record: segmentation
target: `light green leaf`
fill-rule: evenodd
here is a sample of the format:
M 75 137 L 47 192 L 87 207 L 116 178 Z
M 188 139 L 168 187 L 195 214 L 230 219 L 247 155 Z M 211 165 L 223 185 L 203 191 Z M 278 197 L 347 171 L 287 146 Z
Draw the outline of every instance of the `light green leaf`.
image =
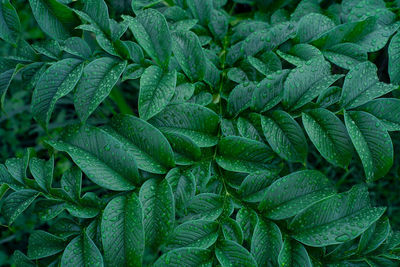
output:
M 129 266 L 140 266 L 142 262 L 142 258 L 144 250 L 145 238 L 143 224 L 143 216 L 142 207 L 138 197 L 135 193 L 129 195 L 116 197 L 108 203 L 103 213 L 101 225 L 101 235 L 106 265 Z
M 75 127 L 68 128 L 62 141 L 48 141 L 47 143 L 57 150 L 66 152 L 87 176 L 90 179 L 95 183 L 107 189 L 123 191 L 134 189 L 134 184 L 138 181 L 139 177 L 135 159 L 135 153 L 125 149 L 126 141 L 111 135 L 102 129 L 90 126 L 83 126 L 79 128 Z M 120 155 L 117 157 L 114 155 Z
M 76 26 L 79 21 L 78 17 L 74 13 L 70 8 L 55 0 L 29 0 L 30 5 L 32 9 L 32 12 L 41 29 L 51 37 L 55 39 L 65 40 L 70 37 L 71 33 Z
M 176 70 L 168 73 L 163 73 L 162 69 L 156 66 L 151 66 L 145 70 L 141 77 L 140 82 L 139 102 L 138 104 L 139 114 L 142 119 L 147 120 L 159 113 L 165 108 L 172 98 L 174 94 L 175 90 L 176 82 Z
M 85 231 L 82 234 L 76 237 L 67 245 L 61 258 L 61 267 L 74 266 L 96 266 L 100 267 L 104 266 L 103 259 L 102 255 L 99 250 L 95 244 Z
M 303 131 L 297 122 L 287 113 L 283 111 L 276 110 L 272 112 L 267 116 L 261 117 L 261 123 L 262 127 L 265 137 L 272 148 L 276 153 L 280 155 L 283 159 L 294 162 L 305 162 L 307 155 L 308 149 L 307 145 L 307 141 L 304 135 Z
M 217 163 L 223 168 L 230 171 L 247 173 L 258 172 L 266 172 L 272 174 L 279 170 L 276 164 L 272 164 L 271 160 L 275 158 L 275 155 L 269 147 L 263 143 L 253 140 L 236 136 L 229 136 L 221 139 L 218 145 L 218 154 L 216 158 Z
M 304 127 L 310 139 L 315 146 L 324 158 L 334 165 L 346 168 L 350 163 L 353 153 L 353 147 L 350 138 L 344 125 L 340 119 L 333 113 L 325 109 L 314 109 L 303 113 L 302 118 Z
M 217 134 L 219 119 L 218 115 L 213 111 L 205 107 L 196 104 L 186 103 L 176 104 L 167 106 L 163 111 L 149 120 L 149 122 L 159 129 L 162 132 L 173 133 L 186 136 L 193 140 L 199 147 L 208 147 L 213 146 L 218 142 Z
M 27 254 L 30 259 L 38 259 L 54 255 L 64 250 L 66 244 L 65 240 L 42 230 L 37 230 L 32 233 L 29 237 L 28 244 L 28 250 Z
M 223 240 L 219 242 L 218 241 L 215 251 L 216 256 L 218 260 L 222 267 L 241 266 L 256 267 L 257 263 L 251 254 L 243 247 L 237 243 L 233 241 L 227 240 Z
M 165 18 L 159 11 L 150 8 L 139 12 L 134 19 L 128 16 L 123 16 L 124 20 L 128 21 L 129 29 L 131 30 L 139 44 L 140 44 L 149 56 L 156 61 L 159 65 L 163 67 L 167 67 L 171 56 L 171 37 L 168 25 Z
M 17 13 L 15 9 L 12 5 L 9 0 L 3 0 L 0 4 L 0 38 L 10 43 L 15 44 L 20 33 L 21 29 L 20 21 Z
M 265 190 L 265 194 L 263 199 L 259 206 L 259 210 L 264 211 L 265 216 L 274 220 L 280 220 L 292 217 L 316 202 L 317 202 L 334 194 L 335 192 L 329 180 L 320 172 L 312 170 L 305 170 L 292 173 L 277 180 Z
M 174 227 L 175 218 L 174 197 L 171 187 L 167 180 L 158 181 L 154 179 L 149 179 L 140 187 L 139 197 L 142 204 L 143 212 L 143 222 L 145 234 L 146 246 L 151 248 L 154 250 L 165 241 L 167 237 L 172 231 Z
M 253 236 L 251 242 L 251 253 L 256 261 L 259 267 L 267 267 L 278 266 L 277 262 L 279 253 L 281 249 L 283 241 L 281 232 L 279 228 L 275 223 L 268 221 L 264 221 L 260 218 L 259 218 L 254 230 Z
M 205 266 L 209 267 L 212 266 L 212 255 L 210 251 L 206 249 L 200 248 L 196 248 L 187 247 L 183 248 L 179 248 L 171 251 L 164 254 L 154 263 L 153 267 L 183 267 L 181 266 L 190 267 L 194 267 Z
M 167 140 L 159 130 L 145 121 L 131 115 L 124 115 L 120 114 L 113 117 L 111 121 L 112 130 L 106 127 L 107 132 L 119 138 L 122 137 L 126 140 L 125 145 L 134 155 L 139 168 L 148 172 L 162 174 L 167 172 L 169 168 L 175 167 L 173 151 Z
M 177 31 L 172 33 L 172 49 L 175 57 L 180 66 L 184 72 L 189 78 L 192 82 L 204 80 L 205 75 L 207 66 L 206 62 L 206 58 L 197 35 L 190 31 Z
M 217 222 L 210 221 L 204 220 L 195 220 L 191 221 L 185 222 L 177 226 L 171 235 L 166 243 L 166 248 L 169 250 L 186 247 L 196 247 L 205 249 L 209 247 L 215 243 L 218 237 L 218 230 L 219 226 Z
M 80 79 L 84 67 L 84 63 L 78 59 L 69 58 L 69 59 L 60 60 L 46 70 L 37 83 L 33 93 L 31 106 L 35 119 L 41 124 L 47 128 L 49 122 L 56 103 L 60 99 L 72 91 Z
M 367 181 L 372 181 L 385 176 L 393 164 L 393 147 L 391 138 L 382 122 L 369 113 L 362 111 L 345 112 L 345 123 L 349 134 L 355 148 L 362 161 Z
M 126 61 L 122 62 L 113 58 L 108 57 L 104 57 L 95 60 L 88 64 L 84 69 L 82 77 L 77 86 L 74 98 L 74 104 L 77 112 L 82 122 L 85 122 L 87 119 L 95 110 L 100 104 L 109 94 L 123 72 L 126 66 Z
M 377 76 L 377 67 L 371 62 L 367 61 L 359 64 L 350 70 L 346 76 L 344 83 L 340 102 L 342 107 L 346 109 L 350 109 L 355 108 L 364 104 L 375 98 L 379 97 L 392 91 L 398 88 L 398 86 L 393 85 L 380 82 Z
M 8 219 L 8 224 L 11 225 L 20 214 L 30 206 L 30 205 L 40 194 L 39 192 L 34 190 L 28 189 L 24 189 L 22 190 L 16 191 L 7 196 L 2 206 L 3 215 Z
M 356 109 L 370 113 L 382 122 L 388 131 L 400 131 L 400 100 L 395 98 L 380 98 L 370 101 Z
M 380 218 L 386 209 L 384 208 L 371 207 L 369 203 L 367 187 L 359 185 L 346 192 L 332 196 L 316 203 L 309 207 L 294 218 L 289 227 L 294 232 L 292 237 L 302 243 L 309 246 L 318 247 L 342 243 L 354 239 L 366 230 L 372 224 Z

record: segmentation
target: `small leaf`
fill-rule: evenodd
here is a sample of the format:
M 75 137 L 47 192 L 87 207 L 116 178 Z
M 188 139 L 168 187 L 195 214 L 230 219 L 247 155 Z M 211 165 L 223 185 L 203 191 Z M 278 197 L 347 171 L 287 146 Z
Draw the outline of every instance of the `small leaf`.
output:
M 330 196 L 334 194 L 335 192 L 329 180 L 320 172 L 312 170 L 305 170 L 292 173 L 277 180 L 265 190 L 264 197 L 258 208 L 264 212 L 265 216 L 274 220 L 280 220 L 289 218 L 297 214 L 312 204 Z
M 156 66 L 151 66 L 143 72 L 140 81 L 140 86 L 139 101 L 138 106 L 140 117 L 145 120 L 147 120 L 159 113 L 165 108 L 174 95 L 176 83 L 176 70 L 169 73 L 163 73 L 163 70 Z
M 101 225 L 101 233 L 106 265 L 131 266 L 137 266 L 142 264 L 142 257 L 144 250 L 144 244 L 145 238 L 143 224 L 143 216 L 142 207 L 138 197 L 134 193 L 126 196 L 118 196 L 111 200 L 107 205 L 103 213 Z
M 287 113 L 283 111 L 276 110 L 272 112 L 267 116 L 263 116 L 261 119 L 262 128 L 266 139 L 274 151 L 282 157 L 283 159 L 294 162 L 305 162 L 307 155 L 308 149 L 307 145 L 307 141 L 304 135 L 303 131 L 296 121 Z
M 353 154 L 353 147 L 350 138 L 344 125 L 340 119 L 336 117 L 333 113 L 325 109 L 314 109 L 304 113 L 303 112 L 302 119 L 304 127 L 310 139 L 324 158 L 333 164 L 345 168 L 349 165 Z
M 155 249 L 164 242 L 166 238 L 173 230 L 175 218 L 174 199 L 173 193 L 168 181 L 164 179 L 160 182 L 154 179 L 150 179 L 145 182 L 140 189 L 139 196 L 143 209 L 143 222 L 145 234 L 146 246 Z
M 251 254 L 247 250 L 237 243 L 229 240 L 222 240 L 217 244 L 215 252 L 217 258 L 222 267 L 236 266 L 241 266 L 256 267 L 257 263 Z
M 53 179 L 54 161 L 54 157 L 52 156 L 49 161 L 42 160 L 37 158 L 31 158 L 29 165 L 30 170 L 35 180 L 41 188 L 47 192 L 49 192 L 51 189 Z
M 372 181 L 385 176 L 393 164 L 393 147 L 391 138 L 382 122 L 381 122 L 371 114 L 361 111 L 345 112 L 345 123 L 349 134 L 355 148 L 362 161 L 367 181 Z
M 82 122 L 85 122 L 87 119 L 95 110 L 100 104 L 109 94 L 123 72 L 126 66 L 126 61 L 121 62 L 121 61 L 108 57 L 104 57 L 95 60 L 88 64 L 84 69 L 82 78 L 77 85 L 76 91 L 74 97 L 74 104 L 77 112 Z

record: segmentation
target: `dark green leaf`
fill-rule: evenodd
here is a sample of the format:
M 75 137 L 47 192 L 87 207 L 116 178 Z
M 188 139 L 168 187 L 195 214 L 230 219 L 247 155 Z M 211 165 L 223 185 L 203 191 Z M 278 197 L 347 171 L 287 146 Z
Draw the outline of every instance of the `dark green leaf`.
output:
M 64 250 L 66 244 L 65 240 L 49 233 L 41 230 L 37 230 L 32 233 L 29 237 L 28 246 L 28 257 L 31 259 L 38 259 L 54 255 Z
M 218 243 L 216 247 L 215 253 L 218 260 L 222 267 L 241 266 L 256 267 L 257 263 L 251 254 L 247 250 L 237 243 L 229 240 L 223 240 Z
M 20 33 L 21 29 L 20 21 L 17 13 L 15 9 L 12 5 L 9 0 L 5 0 L 0 3 L 0 38 L 10 43 L 16 43 L 17 38 Z

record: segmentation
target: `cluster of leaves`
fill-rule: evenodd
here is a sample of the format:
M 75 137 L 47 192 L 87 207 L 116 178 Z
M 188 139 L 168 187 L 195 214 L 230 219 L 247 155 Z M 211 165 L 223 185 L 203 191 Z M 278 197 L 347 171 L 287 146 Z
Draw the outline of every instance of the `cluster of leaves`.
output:
M 28 41 L 21 25 L 17 9 L 7 0 L 0 2 L 0 35 L 10 52 L 0 60 L 0 87 L 1 105 L 8 119 L 15 112 L 25 112 L 37 122 L 40 143 L 0 165 L 1 218 L 10 230 L 29 213 L 34 221 L 27 245 L 14 252 L 13 261 L 16 266 L 397 266 L 400 261 L 400 233 L 392 228 L 383 208 L 371 204 L 366 183 L 372 184 L 392 172 L 395 159 L 391 132 L 400 131 L 400 37 L 399 2 L 386 2 L 382 0 L 304 1 L 202 0 L 143 0 L 121 1 L 87 0 L 29 0 L 30 10 L 43 33 L 42 40 Z M 365 172 L 356 178 L 357 183 L 343 193 L 325 171 L 326 166 L 346 171 L 359 164 Z M 6 97 L 9 87 L 14 100 L 28 96 L 30 109 L 22 109 Z M 325 167 L 315 166 L 316 159 Z M 21 133 L 31 134 L 27 128 Z

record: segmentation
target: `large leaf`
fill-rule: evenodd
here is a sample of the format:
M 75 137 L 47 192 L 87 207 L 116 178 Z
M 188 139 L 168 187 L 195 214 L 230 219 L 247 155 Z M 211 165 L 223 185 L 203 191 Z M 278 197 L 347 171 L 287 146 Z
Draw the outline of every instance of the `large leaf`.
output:
M 173 52 L 180 66 L 185 73 L 191 81 L 200 81 L 204 78 L 206 71 L 206 58 L 203 51 L 198 38 L 197 35 L 190 31 L 177 31 L 172 34 L 173 41 L 172 46 Z
M 34 190 L 26 189 L 24 190 L 20 190 L 12 193 L 4 200 L 4 204 L 2 205 L 2 209 L 3 213 L 8 220 L 8 224 L 12 224 L 15 220 L 24 210 L 28 208 L 31 203 L 40 195 L 40 193 Z
M 126 65 L 126 61 L 120 61 L 110 57 L 104 57 L 95 60 L 88 64 L 84 69 L 82 77 L 78 84 L 74 97 L 74 104 L 77 112 L 82 122 L 86 121 L 88 117 L 92 114 L 99 105 L 109 94 L 124 70 Z
M 310 258 L 307 252 L 307 251 L 303 245 L 295 241 L 288 238 L 284 241 L 282 249 L 279 254 L 278 258 L 278 262 L 280 266 L 294 267 L 298 266 L 311 267 L 313 266 Z
M 329 18 L 321 14 L 315 13 L 310 13 L 300 19 L 298 23 L 297 30 L 297 37 L 301 43 L 305 43 L 310 41 L 314 39 L 320 35 L 320 34 L 325 32 L 331 29 L 335 26 L 334 22 Z
M 351 160 L 353 152 L 353 147 L 345 126 L 339 118 L 333 113 L 325 109 L 314 109 L 303 113 L 302 118 L 303 124 L 306 131 L 311 140 L 323 157 L 333 164 L 344 168 L 348 166 Z
M 333 46 L 327 49 L 328 50 L 323 50 L 323 55 L 330 61 L 338 66 L 346 69 L 350 69 L 354 66 L 367 60 L 368 58 L 367 54 L 364 49 L 360 46 L 356 44 L 352 43 L 342 43 Z
M 103 259 L 102 255 L 99 250 L 95 244 L 85 231 L 82 234 L 76 237 L 67 245 L 61 258 L 61 267 L 74 266 L 97 266 L 101 267 L 104 266 Z
M 93 182 L 107 189 L 124 191 L 133 189 L 135 182 L 137 182 L 139 176 L 135 159 L 135 154 L 131 151 L 125 149 L 126 141 L 118 138 L 109 134 L 105 131 L 99 128 L 88 126 L 72 127 L 68 129 L 62 141 L 48 141 L 48 143 L 56 149 L 68 153 L 72 159 Z M 117 157 L 114 155 L 120 155 Z
M 307 145 L 307 141 L 304 135 L 303 131 L 296 121 L 287 113 L 283 111 L 276 110 L 272 112 L 267 116 L 263 116 L 261 119 L 262 128 L 267 141 L 275 152 L 280 155 L 283 159 L 294 162 L 305 162 L 307 155 L 308 149 Z
M 193 140 L 199 147 L 207 147 L 215 145 L 218 141 L 217 134 L 219 119 L 218 115 L 211 110 L 200 105 L 188 103 L 183 103 L 181 104 L 175 104 L 167 106 L 162 112 L 152 118 L 149 122 L 158 128 L 162 132 L 173 133 L 186 136 Z
M 37 230 L 32 233 L 29 237 L 28 244 L 28 257 L 31 259 L 38 259 L 54 255 L 64 250 L 66 243 L 64 239 L 49 233 L 42 230 Z
M 181 266 L 190 267 L 207 266 L 211 266 L 212 262 L 212 255 L 210 251 L 206 249 L 200 248 L 196 248 L 186 247 L 184 248 L 179 248 L 171 251 L 164 254 L 154 263 L 153 267 L 183 267 Z
M 172 232 L 174 225 L 175 217 L 174 198 L 171 187 L 167 180 L 158 181 L 154 179 L 150 179 L 145 182 L 140 189 L 139 196 L 143 209 L 143 222 L 145 234 L 146 246 L 155 249 L 164 242 L 167 236 Z
M 58 1 L 54 0 L 29 0 L 30 5 L 32 9 L 32 12 L 41 29 L 51 37 L 55 39 L 59 39 L 64 40 L 70 37 L 72 30 L 77 26 L 78 18 L 72 10 Z
M 171 37 L 168 25 L 166 21 L 164 16 L 158 11 L 154 9 L 146 9 L 146 10 L 139 12 L 135 19 L 125 16 L 124 19 L 128 21 L 130 30 L 131 30 L 139 44 L 141 45 L 148 55 L 152 58 L 160 65 L 167 68 L 171 54 Z
M 140 88 L 138 108 L 140 117 L 145 120 L 147 120 L 154 116 L 163 110 L 167 105 L 174 95 L 176 82 L 176 70 L 169 73 L 163 73 L 162 69 L 156 66 L 151 66 L 143 72 L 140 81 Z
M 19 18 L 17 13 L 15 9 L 11 4 L 9 0 L 5 0 L 0 3 L 0 38 L 10 43 L 16 43 L 18 35 L 20 34 L 21 27 Z
M 237 243 L 233 241 L 227 240 L 222 240 L 217 244 L 215 252 L 217 258 L 222 267 L 241 266 L 256 267 L 257 263 L 251 254 L 243 247 Z
M 395 84 L 400 84 L 400 33 L 397 33 L 392 39 L 389 45 L 388 50 L 388 59 L 389 61 L 388 66 L 388 70 L 390 78 L 390 81 Z
M 129 115 L 124 115 L 120 114 L 113 117 L 111 121 L 111 124 L 113 131 L 106 129 L 111 135 L 115 131 L 119 136 L 126 138 L 129 144 L 124 144 L 135 156 L 138 168 L 148 172 L 161 174 L 167 172 L 169 168 L 175 167 L 173 152 L 170 145 L 167 140 L 160 131 L 150 124 L 136 117 Z
M 346 109 L 351 109 L 359 106 L 368 102 L 373 99 L 395 90 L 398 86 L 387 84 L 380 82 L 377 76 L 377 67 L 372 63 L 368 61 L 368 62 L 361 63 L 352 68 L 346 76 L 343 87 L 341 98 L 341 106 Z
M 142 207 L 138 197 L 134 193 L 126 196 L 120 196 L 115 198 L 108 203 L 103 213 L 101 227 L 101 233 L 106 265 L 131 266 L 136 266 L 141 265 L 144 248 L 145 235 L 144 235 Z
M 263 171 L 273 173 L 278 169 L 276 165 L 271 163 L 271 160 L 275 157 L 274 154 L 268 146 L 263 143 L 253 140 L 236 136 L 228 136 L 221 139 L 218 145 L 218 155 L 216 158 L 217 163 L 223 168 L 230 171 L 249 173 L 260 171 Z
M 285 81 L 284 85 L 283 104 L 288 108 L 292 110 L 298 109 L 308 103 L 316 97 L 337 80 L 343 76 L 341 75 L 331 75 L 331 67 L 329 63 L 319 57 L 310 60 L 292 70 Z
M 400 99 L 392 98 L 378 98 L 367 103 L 359 107 L 358 110 L 366 111 L 374 116 L 382 122 L 388 131 L 400 131 Z
M 80 79 L 84 67 L 84 63 L 81 60 L 70 58 L 59 61 L 46 70 L 37 83 L 32 98 L 32 111 L 36 120 L 47 128 L 49 122 L 56 103 L 58 100 L 72 91 Z
M 335 192 L 329 180 L 322 173 L 312 170 L 305 170 L 292 173 L 286 176 L 281 178 L 276 181 L 266 189 L 263 199 L 259 206 L 260 210 L 264 211 L 265 216 L 271 219 L 278 220 L 286 219 L 298 214 L 300 212 L 312 204 L 334 194 Z
M 393 147 L 390 135 L 388 133 L 383 123 L 369 113 L 362 111 L 345 112 L 345 121 L 348 132 L 356 150 L 361 159 L 368 182 L 383 177 L 390 169 L 393 163 Z
M 275 223 L 268 221 L 264 221 L 261 219 L 259 219 L 255 227 L 253 235 L 251 242 L 251 253 L 256 261 L 259 267 L 270 267 L 277 266 L 277 262 L 278 256 L 282 246 L 282 236 L 281 232 L 279 228 Z
M 329 245 L 338 244 L 354 239 L 362 233 L 373 223 L 381 217 L 385 210 L 385 208 L 370 207 L 367 188 L 363 186 L 356 186 L 344 193 L 332 196 L 314 204 L 296 216 L 288 227 L 293 231 L 293 238 L 309 246 L 320 247 Z

